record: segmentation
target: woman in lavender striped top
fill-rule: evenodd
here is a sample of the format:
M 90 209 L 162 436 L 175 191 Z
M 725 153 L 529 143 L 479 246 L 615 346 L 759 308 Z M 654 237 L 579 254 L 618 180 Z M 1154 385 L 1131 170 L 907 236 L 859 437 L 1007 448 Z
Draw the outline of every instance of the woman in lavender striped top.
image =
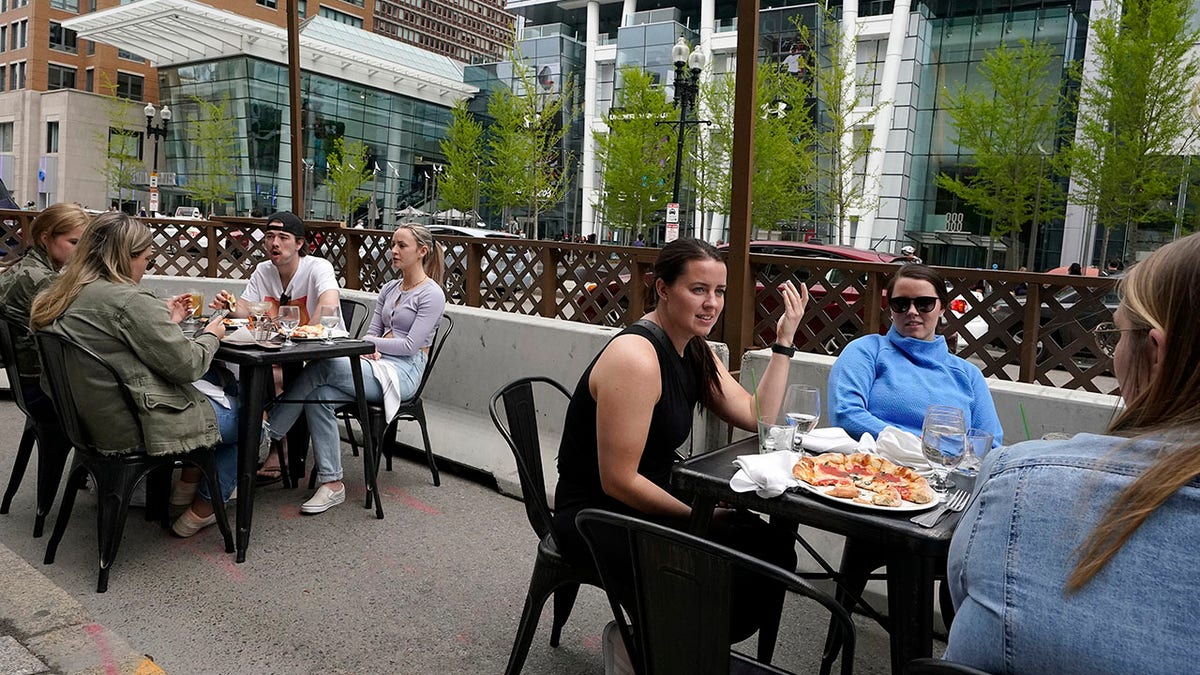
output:
M 399 226 L 393 236 L 391 249 L 392 267 L 400 271 L 401 279 L 390 282 L 381 290 L 369 330 L 364 338 L 376 345 L 376 353 L 362 357 L 371 365 L 362 372 L 367 401 L 383 404 L 386 416 L 391 417 L 402 401 L 414 395 L 423 373 L 428 349 L 445 308 L 445 296 L 441 283 L 444 272 L 444 253 L 427 228 L 416 223 Z M 268 415 L 269 436 L 274 440 L 282 438 L 304 411 L 310 432 L 320 485 L 314 495 L 299 508 L 305 514 L 321 513 L 345 500 L 345 487 L 342 481 L 341 446 L 334 410 L 355 395 L 350 366 L 346 359 L 328 359 L 311 363 L 288 388 L 282 398 L 319 401 L 305 404 L 287 403 L 276 405 Z

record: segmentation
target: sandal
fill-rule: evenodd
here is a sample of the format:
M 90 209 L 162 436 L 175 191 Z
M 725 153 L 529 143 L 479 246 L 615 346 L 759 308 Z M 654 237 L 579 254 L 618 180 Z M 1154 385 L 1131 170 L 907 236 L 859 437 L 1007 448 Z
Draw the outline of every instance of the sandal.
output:
M 258 469 L 255 477 L 256 485 L 261 486 L 270 485 L 282 481 L 283 476 L 281 466 L 270 467 L 264 466 Z

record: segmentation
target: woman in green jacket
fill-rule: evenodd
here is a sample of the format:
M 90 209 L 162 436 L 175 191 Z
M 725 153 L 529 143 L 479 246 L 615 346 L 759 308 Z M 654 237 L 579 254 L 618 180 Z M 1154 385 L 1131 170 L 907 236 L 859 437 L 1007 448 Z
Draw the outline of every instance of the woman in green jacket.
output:
M 107 212 L 96 217 L 86 229 L 64 273 L 32 303 L 30 328 L 67 336 L 99 354 L 118 372 L 134 402 L 141 427 L 111 423 L 126 416 L 125 404 L 109 381 L 97 380 L 80 395 L 80 413 L 86 430 L 100 451 L 115 454 L 142 451 L 155 455 L 183 453 L 204 447 L 215 447 L 222 498 L 227 500 L 236 483 L 237 402 L 228 396 L 209 398 L 192 384 L 206 375 L 225 330 L 221 319 L 213 320 L 192 338 L 185 337 L 177 324 L 189 310 L 183 295 L 171 299 L 167 305 L 139 286 L 154 251 L 151 233 L 141 222 L 121 212 Z M 215 522 L 208 492 L 202 485 L 188 510 L 176 520 L 172 530 L 179 536 L 190 536 Z

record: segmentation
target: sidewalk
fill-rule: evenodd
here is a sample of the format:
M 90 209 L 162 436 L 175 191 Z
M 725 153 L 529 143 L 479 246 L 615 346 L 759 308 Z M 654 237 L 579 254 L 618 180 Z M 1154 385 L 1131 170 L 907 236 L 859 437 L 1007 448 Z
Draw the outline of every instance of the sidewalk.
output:
M 122 638 L 95 621 L 82 606 L 56 585 L 5 546 L 0 543 L 0 672 L 9 675 L 33 675 L 43 673 L 70 675 L 88 673 L 132 673 L 138 675 L 152 675 L 164 672 L 148 657 L 136 651 Z

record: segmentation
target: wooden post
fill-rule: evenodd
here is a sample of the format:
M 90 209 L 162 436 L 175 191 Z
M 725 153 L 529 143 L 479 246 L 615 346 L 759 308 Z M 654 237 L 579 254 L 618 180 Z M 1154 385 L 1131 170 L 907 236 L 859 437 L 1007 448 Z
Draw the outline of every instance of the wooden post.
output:
M 1040 339 L 1040 302 L 1041 285 L 1035 281 L 1028 283 L 1023 317 L 1022 340 L 1020 355 L 1019 381 L 1029 383 L 1035 382 L 1037 370 L 1037 344 Z
M 292 212 L 300 218 L 305 219 L 303 187 L 304 168 L 303 163 L 303 118 L 301 106 L 300 39 L 298 8 L 298 0 L 290 0 L 287 4 L 287 35 L 290 129 L 291 190 Z

